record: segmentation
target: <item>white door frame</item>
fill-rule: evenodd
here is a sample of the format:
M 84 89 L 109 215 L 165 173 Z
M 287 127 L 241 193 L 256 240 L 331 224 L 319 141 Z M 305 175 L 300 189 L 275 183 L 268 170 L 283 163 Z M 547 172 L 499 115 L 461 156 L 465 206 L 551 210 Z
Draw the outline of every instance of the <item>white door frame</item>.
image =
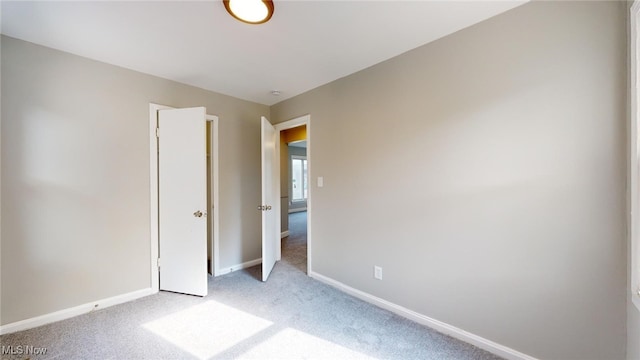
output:
M 276 155 L 277 153 L 276 165 L 278 181 L 277 194 L 277 200 L 281 199 L 281 186 L 280 171 L 281 167 L 280 160 L 280 140 L 281 132 L 285 130 L 303 125 L 306 125 L 307 137 L 307 151 L 308 171 L 307 175 L 308 181 L 307 212 L 307 275 L 309 276 L 312 272 L 312 243 L 311 228 L 313 184 L 312 179 L 311 140 L 311 116 L 308 114 L 297 118 L 274 125 L 276 132 Z M 279 261 L 281 258 L 281 236 L 279 242 L 277 258 Z M 281 216 L 277 216 L 277 226 L 281 232 Z M 277 207 L 277 214 L 281 214 L 280 200 L 275 203 Z
M 159 253 L 159 236 L 158 231 L 159 227 L 158 186 L 158 140 L 156 132 L 158 125 L 158 110 L 174 109 L 175 108 L 159 104 L 149 103 L 149 110 L 150 168 L 150 260 L 151 267 L 150 270 L 151 275 L 150 279 L 152 292 L 159 292 L 159 286 L 158 259 Z M 219 117 L 207 114 L 206 120 L 211 122 L 211 159 L 212 163 L 211 170 L 211 181 L 213 182 L 212 195 L 213 199 L 212 204 L 212 209 L 208 209 L 209 216 L 213 216 L 212 247 L 212 271 L 214 276 L 219 273 L 219 190 L 218 131 Z

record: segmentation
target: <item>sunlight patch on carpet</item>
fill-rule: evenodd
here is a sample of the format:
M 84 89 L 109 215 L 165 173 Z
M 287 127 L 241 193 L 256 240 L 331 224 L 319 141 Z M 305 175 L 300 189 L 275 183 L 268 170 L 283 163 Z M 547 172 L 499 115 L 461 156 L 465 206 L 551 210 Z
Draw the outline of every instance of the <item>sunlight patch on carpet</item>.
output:
M 268 340 L 263 341 L 240 356 L 241 359 L 339 359 L 343 360 L 352 359 L 377 359 L 365 354 L 352 350 L 340 345 L 309 334 L 292 328 L 285 328 L 269 338 Z
M 144 328 L 161 337 L 167 341 L 201 359 L 208 359 L 242 342 L 272 325 L 273 323 L 269 321 L 212 300 L 143 324 Z

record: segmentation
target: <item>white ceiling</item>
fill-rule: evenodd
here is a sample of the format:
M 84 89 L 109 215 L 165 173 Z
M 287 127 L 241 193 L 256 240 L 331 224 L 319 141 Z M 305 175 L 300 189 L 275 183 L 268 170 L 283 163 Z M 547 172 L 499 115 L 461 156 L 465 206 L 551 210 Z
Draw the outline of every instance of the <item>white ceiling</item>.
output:
M 105 1 L 93 2 L 85 1 L 63 2 L 1 1 L 1 30 L 3 34 L 97 60 L 267 105 L 271 105 L 385 60 L 520 5 L 526 1 L 367 1 L 361 0 L 339 1 L 274 1 L 275 11 L 271 21 L 262 25 L 248 25 L 237 21 L 227 14 L 221 1 Z M 282 91 L 280 96 L 271 95 L 272 90 Z

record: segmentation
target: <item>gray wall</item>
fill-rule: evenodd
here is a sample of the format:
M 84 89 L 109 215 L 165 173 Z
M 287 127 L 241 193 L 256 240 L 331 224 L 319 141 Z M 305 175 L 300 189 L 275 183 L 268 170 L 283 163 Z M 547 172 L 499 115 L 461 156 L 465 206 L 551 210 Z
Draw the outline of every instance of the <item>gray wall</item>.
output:
M 5 324 L 145 288 L 150 287 L 149 177 L 149 102 L 177 107 L 206 106 L 209 113 L 220 116 L 220 266 L 225 267 L 260 258 L 260 217 L 254 206 L 260 203 L 260 115 L 270 116 L 268 107 L 124 69 L 6 37 L 1 38 L 2 105 L 1 159 L 2 163 L 1 282 L 2 299 L 1 323 Z
M 312 162 L 314 176 L 324 176 L 324 188 L 312 187 L 313 270 L 345 284 L 530 355 L 545 359 L 625 359 L 626 319 L 626 267 L 625 212 L 626 4 L 619 2 L 533 2 L 395 58 L 272 106 L 271 117 L 276 123 L 311 113 Z M 373 265 L 383 266 L 384 281 L 373 279 Z
M 290 203 L 288 207 L 289 210 L 294 210 L 308 207 L 306 201 L 298 202 L 294 202 L 290 199 L 293 199 L 292 194 L 292 175 L 291 171 L 292 167 L 292 156 L 296 155 L 299 156 L 306 156 L 306 148 L 302 148 L 298 147 L 288 146 L 288 155 L 287 170 L 288 198 Z

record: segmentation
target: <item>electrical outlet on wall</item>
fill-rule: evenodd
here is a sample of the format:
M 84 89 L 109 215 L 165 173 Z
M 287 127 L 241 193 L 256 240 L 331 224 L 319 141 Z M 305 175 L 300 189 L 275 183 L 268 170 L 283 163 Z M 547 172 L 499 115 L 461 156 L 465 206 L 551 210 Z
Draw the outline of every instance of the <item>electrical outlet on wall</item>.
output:
M 377 280 L 382 280 L 382 268 L 379 266 L 374 266 L 374 278 L 379 279 Z

